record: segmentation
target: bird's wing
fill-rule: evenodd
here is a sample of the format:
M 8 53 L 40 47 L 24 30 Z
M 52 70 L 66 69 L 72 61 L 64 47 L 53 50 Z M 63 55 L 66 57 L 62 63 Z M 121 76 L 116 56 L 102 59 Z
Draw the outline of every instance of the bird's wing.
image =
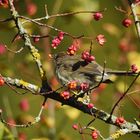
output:
M 103 74 L 102 76 L 103 70 L 103 69 L 100 65 L 95 62 L 89 63 L 85 63 L 85 61 L 79 61 L 79 62 L 73 65 L 73 73 L 72 71 L 71 76 L 74 80 L 78 80 L 81 82 L 79 83 L 85 82 L 91 84 L 89 85 L 93 85 L 93 83 L 96 83 L 101 81 Z M 108 76 L 106 77 L 105 75 L 104 78 L 104 82 L 107 78 L 108 80 Z
M 84 62 L 86 61 L 82 61 L 79 69 L 76 70 L 81 73 L 86 73 L 90 75 L 102 75 L 103 71 L 103 69 L 98 63 L 94 62 L 88 63 L 89 64 L 86 63 Z M 85 65 L 83 64 L 85 63 Z

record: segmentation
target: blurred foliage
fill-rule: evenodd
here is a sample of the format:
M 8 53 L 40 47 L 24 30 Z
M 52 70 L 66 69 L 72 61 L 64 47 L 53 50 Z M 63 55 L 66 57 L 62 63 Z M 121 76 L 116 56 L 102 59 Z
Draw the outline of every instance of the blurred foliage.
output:
M 106 1 L 100 0 L 85 0 L 87 1 L 79 0 L 40 0 L 42 1 L 34 0 L 15 0 L 15 5 L 20 15 L 28 16 L 34 18 L 45 16 L 44 6 L 47 4 L 49 15 L 53 14 L 84 10 L 93 10 L 97 11 L 106 8 L 108 9 L 103 14 L 104 18 L 99 21 L 95 21 L 92 16 L 92 14 L 81 14 L 70 16 L 54 18 L 43 22 L 76 36 L 82 35 L 94 37 L 99 34 L 104 34 L 107 40 L 107 41 L 103 47 L 99 46 L 95 40 L 93 43 L 93 53 L 100 64 L 103 65 L 105 59 L 107 63 L 107 67 L 120 70 L 129 70 L 131 64 L 137 64 L 140 68 L 140 49 L 138 46 L 139 40 L 136 33 L 134 24 L 128 28 L 123 27 L 121 22 L 127 15 L 115 10 L 114 6 L 122 6 L 122 9 L 129 10 L 126 0 L 120 0 L 114 1 L 110 0 Z M 69 107 L 62 107 L 59 103 L 49 100 L 46 105 L 46 109 L 43 113 L 41 122 L 29 128 L 8 128 L 0 123 L 0 140 L 8 140 L 17 139 L 12 137 L 18 137 L 18 133 L 24 133 L 28 140 L 44 140 L 55 139 L 60 140 L 83 139 L 79 133 L 72 129 L 72 124 L 76 123 L 80 123 L 82 126 L 87 124 L 92 118 L 90 116 Z M 38 114 L 43 98 L 39 96 L 34 96 L 29 93 L 27 93 L 21 96 L 17 94 L 8 87 L 6 86 L 0 88 L 0 107 L 3 111 L 5 119 L 11 118 L 15 119 L 17 123 L 21 123 L 32 120 Z M 0 73 L 6 76 L 22 79 L 35 84 L 41 85 L 38 70 L 26 46 L 18 55 L 7 51 L 3 54 L 0 54 Z M 116 79 L 115 83 L 96 90 L 90 97 L 97 108 L 110 112 L 113 105 L 130 83 L 134 77 L 127 77 L 123 76 Z M 54 77 L 53 66 L 48 56 L 49 53 L 55 53 L 61 51 L 65 51 L 72 44 L 73 40 L 69 37 L 65 37 L 60 46 L 55 51 L 51 47 L 51 38 L 41 39 L 38 43 L 33 43 L 39 51 L 42 57 L 42 62 L 44 67 L 47 72 L 47 77 L 55 90 L 59 86 Z M 139 111 L 138 104 L 140 107 L 140 97 L 138 96 L 140 87 L 138 81 L 133 88 L 130 94 L 122 102 L 121 106 L 116 110 L 115 114 L 119 116 L 123 115 L 126 120 L 133 122 L 133 118 L 139 118 Z M 17 50 L 24 46 L 21 40 L 12 43 L 13 38 L 17 33 L 13 22 L 7 22 L 5 23 L 0 23 L 0 44 L 4 44 L 13 50 Z M 30 34 L 41 34 L 43 35 L 50 34 L 57 37 L 57 32 L 43 27 L 38 27 L 31 23 L 26 23 L 24 25 Z M 104 137 L 108 137 L 113 127 L 104 123 L 97 119 L 92 125 L 99 130 Z M 27 98 L 30 106 L 29 111 L 22 111 L 19 104 L 23 98 Z M 89 49 L 91 41 L 83 39 L 80 42 L 80 51 Z M 10 15 L 9 9 L 0 8 L 0 18 L 8 18 Z M 27 6 L 32 2 L 36 7 L 36 11 L 33 16 L 27 9 Z M 123 140 L 133 139 L 138 140 L 137 136 L 129 134 L 119 139 Z M 25 91 L 16 89 L 23 94 Z M 88 135 L 86 139 L 91 139 Z

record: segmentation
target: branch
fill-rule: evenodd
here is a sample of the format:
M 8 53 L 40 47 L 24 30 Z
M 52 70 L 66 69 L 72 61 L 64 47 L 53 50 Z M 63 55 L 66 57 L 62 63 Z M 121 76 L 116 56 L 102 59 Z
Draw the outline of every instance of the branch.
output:
M 45 24 L 37 21 L 34 19 L 29 18 L 24 16 L 18 16 L 19 18 L 24 19 L 33 23 L 41 27 L 44 27 L 49 28 L 53 30 L 58 32 L 62 32 L 67 36 L 72 37 L 70 38 L 76 39 L 83 38 L 92 40 L 94 38 L 88 37 L 84 37 L 84 35 L 75 36 L 67 32 L 62 31 L 62 30 L 57 28 L 50 25 Z M 23 24 L 23 23 L 22 22 L 22 24 Z
M 139 76 L 140 75 L 140 71 L 135 78 L 127 89 L 117 102 L 116 102 L 111 111 L 110 116 L 111 117 L 115 109 L 123 98 L 125 97 L 128 92 L 135 82 Z
M 24 30 L 24 28 L 21 21 L 19 20 L 19 16 L 17 11 L 16 11 L 14 6 L 13 4 L 13 0 L 9 0 L 9 4 L 12 17 L 12 18 L 14 21 L 16 25 L 16 27 L 18 30 L 19 35 L 24 39 L 24 46 L 27 46 L 29 48 L 30 52 L 32 55 L 34 59 L 35 60 L 38 67 L 41 78 L 43 81 L 43 79 L 45 75 L 45 71 L 43 69 L 41 61 L 40 54 L 39 55 L 37 48 L 36 50 L 35 46 L 33 46 L 31 42 L 30 37 L 27 32 L 25 28 Z
M 104 111 L 100 110 L 95 107 L 89 109 L 87 105 L 80 101 L 78 101 L 73 97 L 68 98 L 70 99 L 65 99 L 62 97 L 61 97 L 59 93 L 55 91 L 47 92 L 46 93 L 42 95 L 41 90 L 41 88 L 36 85 L 34 85 L 30 83 L 26 82 L 22 80 L 9 78 L 10 77 L 3 77 L 6 82 L 13 86 L 30 91 L 34 94 L 37 93 L 36 95 L 39 95 L 44 96 L 45 99 L 49 98 L 57 101 L 61 103 L 63 104 L 61 105 L 67 105 L 77 109 L 84 113 L 88 114 L 97 118 L 105 122 L 106 123 L 114 125 L 122 129 L 127 129 L 133 133 L 134 133 L 139 136 L 140 136 L 140 130 L 137 125 L 138 124 L 131 123 L 126 121 L 121 125 L 116 124 L 116 121 L 117 117 L 113 115 L 112 116 L 109 122 L 110 114 Z
M 43 17 L 34 19 L 35 21 L 39 21 L 52 18 L 59 17 L 70 16 L 79 14 L 84 13 L 90 13 L 103 12 L 107 10 L 107 8 L 103 9 L 105 10 L 97 11 L 78 11 L 74 12 L 62 13 L 57 14 L 49 16 L 47 13 L 45 17 Z
M 112 135 L 104 140 L 114 140 L 118 139 L 122 136 L 124 135 L 132 132 L 132 130 L 126 129 L 119 129 L 121 130 L 117 130 L 115 133 L 111 134 Z
M 41 90 L 40 89 L 37 85 L 34 85 L 30 83 L 26 82 L 21 79 L 13 79 L 9 77 L 3 77 L 4 81 L 8 84 L 12 86 L 14 86 L 18 88 L 30 91 L 32 94 L 39 94 L 37 93 Z
M 135 7 L 138 5 L 136 4 L 131 2 L 131 0 L 128 0 L 130 6 L 133 16 L 135 23 L 138 36 L 139 40 L 140 38 L 140 24 L 139 19 L 136 12 Z

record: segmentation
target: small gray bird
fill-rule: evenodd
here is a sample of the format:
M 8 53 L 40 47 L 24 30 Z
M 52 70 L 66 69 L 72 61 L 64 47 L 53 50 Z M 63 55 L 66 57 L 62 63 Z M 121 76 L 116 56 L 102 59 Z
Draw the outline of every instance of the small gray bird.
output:
M 55 65 L 55 72 L 58 79 L 62 85 L 67 85 L 69 82 L 74 81 L 78 81 L 79 84 L 84 83 L 90 84 L 89 85 L 89 87 L 92 88 L 96 86 L 99 82 L 106 83 L 112 83 L 112 80 L 109 78 L 113 75 L 128 76 L 135 75 L 135 73 L 131 71 L 114 71 L 110 69 L 105 69 L 97 63 L 98 62 L 93 61 L 89 63 L 82 59 L 80 55 L 75 55 L 71 56 L 66 54 L 67 53 L 61 52 L 57 54 L 52 55 L 54 56 L 53 57 Z

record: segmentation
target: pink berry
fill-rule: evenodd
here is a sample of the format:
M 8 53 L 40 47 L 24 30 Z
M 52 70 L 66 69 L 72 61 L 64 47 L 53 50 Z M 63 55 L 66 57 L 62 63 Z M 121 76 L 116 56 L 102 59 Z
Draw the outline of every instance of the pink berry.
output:
M 0 6 L 4 7 L 5 8 L 9 7 L 8 6 L 8 2 L 9 4 L 8 0 L 0 0 Z
M 6 47 L 5 49 L 6 45 L 2 44 L 0 44 L 0 55 L 4 54 L 6 51 Z
M 14 119 L 13 118 L 9 118 L 8 117 L 7 122 L 9 125 L 9 127 L 14 127 L 14 126 L 16 123 Z
M 98 35 L 97 35 L 96 39 L 98 43 L 102 46 L 103 46 L 106 41 L 105 37 L 103 36 L 105 35 L 100 34 Z
M 28 111 L 29 109 L 29 103 L 27 99 L 22 99 L 20 103 L 19 104 L 21 110 L 24 111 Z
M 89 88 L 89 84 L 84 82 L 80 84 L 80 89 L 84 91 L 88 89 Z
M 88 62 L 94 61 L 95 59 L 95 57 L 91 55 L 90 55 L 88 59 Z
M 77 50 L 77 46 L 73 44 L 67 49 L 67 54 L 70 55 L 74 55 Z
M 139 3 L 140 1 L 140 0 L 135 0 L 134 4 L 135 3 Z
M 72 127 L 73 129 L 77 130 L 78 129 L 78 125 L 77 124 L 73 124 Z
M 30 16 L 36 15 L 35 14 L 37 11 L 37 7 L 35 3 L 29 3 L 27 6 L 27 11 Z
M 84 51 L 82 54 L 81 58 L 87 62 L 88 63 L 89 63 L 95 60 L 95 57 L 91 55 L 88 51 Z
M 135 73 L 136 71 L 137 73 L 138 68 L 136 64 L 132 64 L 131 67 L 131 71 Z
M 89 109 L 93 108 L 95 106 L 91 103 L 89 103 L 88 106 Z
M 34 37 L 33 39 L 35 43 L 38 42 L 39 42 L 40 38 L 38 37 Z
M 102 13 L 99 12 L 95 12 L 97 13 L 93 14 L 94 19 L 97 21 L 103 18 L 103 17 Z
M 0 78 L 0 86 L 3 86 L 5 82 L 3 78 L 1 76 Z
M 63 40 L 64 36 L 64 32 L 59 32 L 58 37 L 60 40 Z
M 57 48 L 57 47 L 61 42 L 61 40 L 57 37 L 53 39 L 52 42 L 51 46 L 55 49 Z
M 126 40 L 122 40 L 119 45 L 120 50 L 123 52 L 128 52 L 129 50 L 129 45 L 127 41 Z
M 59 32 L 58 36 L 56 37 L 52 40 L 52 45 L 51 43 L 52 48 L 56 49 L 63 39 L 64 37 L 64 32 Z
M 65 100 L 70 98 L 70 93 L 67 91 L 62 91 L 60 94 L 60 96 L 64 98 Z
M 25 133 L 19 133 L 18 136 L 18 140 L 27 140 L 27 137 Z
M 95 130 L 94 130 L 91 135 L 93 140 L 96 140 L 98 137 L 98 132 Z
M 116 124 L 121 125 L 125 123 L 125 121 L 124 117 L 119 117 L 117 118 L 116 119 Z
M 128 27 L 132 24 L 132 20 L 127 18 L 122 21 L 123 26 Z

